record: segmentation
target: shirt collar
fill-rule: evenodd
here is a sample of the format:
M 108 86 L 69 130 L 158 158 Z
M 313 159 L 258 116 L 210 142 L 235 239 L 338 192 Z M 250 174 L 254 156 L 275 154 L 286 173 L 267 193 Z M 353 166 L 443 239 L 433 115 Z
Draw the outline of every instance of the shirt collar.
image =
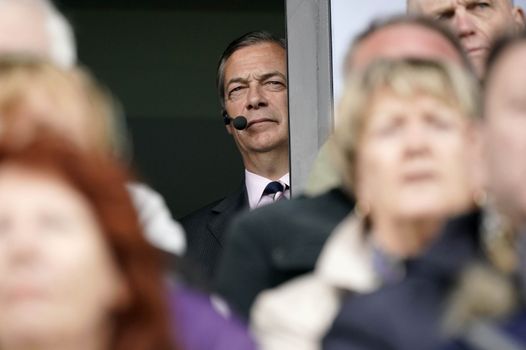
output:
M 245 169 L 245 183 L 246 185 L 250 209 L 256 208 L 262 195 L 265 188 L 271 180 L 251 172 Z M 290 177 L 288 172 L 277 181 L 290 187 Z M 290 191 L 286 190 L 284 194 L 288 199 Z
M 346 290 L 362 293 L 370 292 L 378 288 L 381 284 L 381 277 L 375 269 L 373 263 L 373 249 L 371 241 L 365 236 L 361 220 L 354 214 L 349 214 L 334 230 L 323 247 L 315 267 L 315 273 L 332 286 Z

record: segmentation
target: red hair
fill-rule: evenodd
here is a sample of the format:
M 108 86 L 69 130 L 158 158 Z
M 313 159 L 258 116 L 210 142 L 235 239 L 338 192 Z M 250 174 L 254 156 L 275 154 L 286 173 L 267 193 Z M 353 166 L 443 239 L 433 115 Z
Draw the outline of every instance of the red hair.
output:
M 130 179 L 129 172 L 115 160 L 102 156 L 98 153 L 81 151 L 77 147 L 47 130 L 38 130 L 30 140 L 21 141 L 4 133 L 0 142 L 0 167 L 7 164 L 19 165 L 31 170 L 49 172 L 58 176 L 84 196 L 90 203 L 97 217 L 107 244 L 117 265 L 127 284 L 129 298 L 123 307 L 112 316 L 114 331 L 110 349 L 115 350 L 163 350 L 174 349 L 170 328 L 167 300 L 168 296 L 163 282 L 161 264 L 157 251 L 146 242 L 138 219 L 136 210 L 127 191 L 126 185 Z

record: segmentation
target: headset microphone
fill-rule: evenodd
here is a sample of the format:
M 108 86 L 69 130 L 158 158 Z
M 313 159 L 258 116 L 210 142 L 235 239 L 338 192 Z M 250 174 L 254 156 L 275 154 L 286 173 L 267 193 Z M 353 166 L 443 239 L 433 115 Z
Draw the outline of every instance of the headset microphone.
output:
M 236 118 L 232 118 L 225 114 L 224 117 L 224 122 L 227 126 L 231 121 L 235 129 L 240 130 L 245 130 L 248 124 L 248 123 L 247 119 L 243 116 L 237 116 Z

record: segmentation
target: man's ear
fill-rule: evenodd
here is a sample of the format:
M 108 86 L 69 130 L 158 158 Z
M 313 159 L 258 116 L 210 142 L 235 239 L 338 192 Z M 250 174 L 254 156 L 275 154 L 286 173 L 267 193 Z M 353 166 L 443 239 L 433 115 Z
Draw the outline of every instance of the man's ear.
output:
M 226 111 L 226 110 L 223 109 L 222 112 L 223 119 L 225 126 L 226 129 L 229 134 L 231 134 L 233 133 L 232 129 L 231 120 Z
M 525 27 L 525 18 L 523 9 L 519 6 L 515 6 L 512 10 L 512 15 L 517 27 L 519 30 L 519 31 L 524 29 Z

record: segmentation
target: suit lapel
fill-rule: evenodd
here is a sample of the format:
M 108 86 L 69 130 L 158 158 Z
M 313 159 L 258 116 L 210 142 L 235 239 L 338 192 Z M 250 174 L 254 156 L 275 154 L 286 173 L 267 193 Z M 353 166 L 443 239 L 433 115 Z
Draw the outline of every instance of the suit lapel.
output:
M 244 181 L 239 189 L 235 192 L 231 194 L 221 201 L 214 207 L 212 209 L 213 218 L 209 222 L 207 226 L 208 230 L 215 238 L 218 242 L 220 246 L 223 246 L 225 233 L 228 225 L 234 216 L 243 210 L 248 209 L 248 196 Z

